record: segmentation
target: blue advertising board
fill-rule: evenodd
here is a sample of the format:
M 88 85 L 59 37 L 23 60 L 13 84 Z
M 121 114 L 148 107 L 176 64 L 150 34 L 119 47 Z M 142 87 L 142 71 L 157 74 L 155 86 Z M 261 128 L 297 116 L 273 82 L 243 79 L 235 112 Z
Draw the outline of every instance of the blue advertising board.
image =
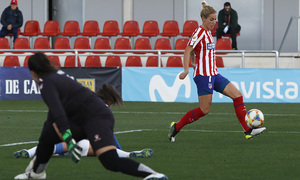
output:
M 180 80 L 178 77 L 183 68 L 149 68 L 151 67 L 141 68 L 127 67 L 122 69 L 122 96 L 125 101 L 141 101 L 164 102 L 198 102 L 197 92 L 195 84 L 193 80 L 193 69 L 191 68 L 188 76 L 184 80 Z M 232 69 L 220 68 L 218 69 L 220 73 L 231 81 L 243 94 L 245 102 L 261 102 L 284 103 L 290 102 L 291 103 L 299 103 L 300 101 L 298 90 L 300 83 L 300 69 Z M 214 91 L 213 102 L 232 102 L 231 99 L 219 93 L 215 92 Z
M 104 68 L 92 69 L 84 68 L 64 69 L 70 74 L 80 81 L 84 85 L 89 85 L 88 88 L 97 89 L 104 82 L 113 84 L 122 94 L 124 101 L 140 101 L 163 102 L 198 102 L 197 92 L 195 84 L 193 80 L 193 70 L 191 67 L 189 75 L 184 80 L 180 80 L 178 77 L 183 68 L 129 67 L 125 67 L 121 69 L 108 69 Z M 300 69 L 233 69 L 219 68 L 220 73 L 227 78 L 242 92 L 245 102 L 288 103 L 300 103 L 299 91 L 300 78 Z M 34 100 L 41 99 L 40 92 L 37 84 L 33 81 L 27 67 L 2 67 L 0 70 L 0 100 Z M 230 98 L 226 97 L 219 93 L 215 92 L 213 98 L 213 102 L 233 102 Z
M 37 84 L 33 80 L 27 67 L 3 67 L 5 68 L 0 68 L 0 100 L 14 100 L 18 99 L 27 100 L 36 100 L 41 99 L 40 92 Z
M 40 93 L 38 85 L 34 82 L 27 67 L 0 67 L 0 100 L 38 100 L 42 99 Z M 103 83 L 107 83 L 113 85 L 117 90 L 117 91 L 121 93 L 121 68 L 85 68 L 60 68 L 64 71 L 71 76 L 72 76 L 80 83 L 84 86 L 94 91 L 102 86 Z

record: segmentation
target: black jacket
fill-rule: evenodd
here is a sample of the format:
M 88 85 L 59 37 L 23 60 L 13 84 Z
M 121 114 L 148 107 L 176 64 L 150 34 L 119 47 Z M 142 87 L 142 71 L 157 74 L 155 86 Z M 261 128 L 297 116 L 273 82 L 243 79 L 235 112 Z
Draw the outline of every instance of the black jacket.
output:
M 8 28 L 6 27 L 10 24 L 12 24 L 12 28 L 20 28 L 23 24 L 23 16 L 21 11 L 20 11 L 17 6 L 17 9 L 13 11 L 9 5 L 3 12 L 1 16 L 1 25 L 2 23 L 3 27 Z
M 233 9 L 231 8 L 229 13 L 230 17 L 230 22 L 231 23 L 227 24 L 228 22 L 227 21 L 228 17 L 228 13 L 226 13 L 225 9 L 220 10 L 218 16 L 218 27 L 222 29 L 224 29 L 228 24 L 229 26 L 229 28 L 237 29 L 239 31 L 241 27 L 240 26 L 238 23 L 238 16 L 237 12 Z
M 48 116 L 48 121 L 55 122 L 57 126 L 62 134 L 70 127 L 69 121 L 78 124 L 92 116 L 101 115 L 104 117 L 102 113 L 111 112 L 102 100 L 96 96 L 96 94 L 83 86 L 62 71 L 60 70 L 56 73 L 52 73 L 41 76 L 39 85 L 42 97 L 44 101 L 47 105 L 49 109 Z

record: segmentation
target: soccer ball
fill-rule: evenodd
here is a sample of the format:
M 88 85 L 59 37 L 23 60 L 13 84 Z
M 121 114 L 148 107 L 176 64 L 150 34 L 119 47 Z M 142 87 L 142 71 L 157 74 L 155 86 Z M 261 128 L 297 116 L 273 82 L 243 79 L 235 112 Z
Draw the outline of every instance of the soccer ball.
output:
M 258 128 L 262 126 L 264 122 L 264 116 L 262 112 L 260 110 L 256 109 L 252 109 L 248 111 L 245 117 L 245 121 L 248 126 L 249 127 L 253 129 Z

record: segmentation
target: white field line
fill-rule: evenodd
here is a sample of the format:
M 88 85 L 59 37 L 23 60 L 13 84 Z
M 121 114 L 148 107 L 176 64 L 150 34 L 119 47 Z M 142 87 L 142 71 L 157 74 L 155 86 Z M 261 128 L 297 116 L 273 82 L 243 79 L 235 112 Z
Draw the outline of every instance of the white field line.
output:
M 180 131 L 190 132 L 194 132 L 211 133 L 242 133 L 242 131 L 231 131 L 213 130 L 182 130 Z M 134 130 L 118 131 L 113 134 L 121 134 L 137 132 L 150 131 L 166 131 L 166 130 L 148 129 L 136 129 L 138 130 Z M 39 142 L 37 141 L 30 141 L 28 142 L 22 142 L 6 144 L 0 145 L 0 147 L 6 147 L 19 145 L 28 144 L 35 144 Z M 300 134 L 300 131 L 267 131 L 264 133 L 281 134 Z
M 125 111 L 113 111 L 114 114 L 184 114 L 187 112 L 143 112 Z M 11 112 L 28 113 L 40 113 L 49 112 L 46 110 L 0 110 L 0 112 Z M 300 114 L 263 114 L 266 116 L 296 116 L 296 117 L 300 116 Z M 209 115 L 235 115 L 235 113 L 209 113 Z

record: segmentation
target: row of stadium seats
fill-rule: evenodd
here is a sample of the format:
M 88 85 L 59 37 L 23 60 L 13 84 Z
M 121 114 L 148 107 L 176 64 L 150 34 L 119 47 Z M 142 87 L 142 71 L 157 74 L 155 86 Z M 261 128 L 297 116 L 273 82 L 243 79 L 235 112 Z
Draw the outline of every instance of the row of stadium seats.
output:
M 115 50 L 130 50 L 132 49 L 130 41 L 128 38 L 121 37 L 116 39 L 114 47 Z M 137 38 L 133 50 L 152 50 L 149 38 Z M 170 40 L 167 38 L 158 38 L 155 42 L 154 50 L 172 50 Z M 91 47 L 89 39 L 85 37 L 79 37 L 75 39 L 74 45 L 74 49 L 91 49 Z M 57 37 L 54 44 L 54 49 L 71 49 L 71 47 L 69 39 L 65 37 Z M 37 37 L 34 43 L 34 49 L 51 49 L 49 39 L 44 37 Z M 31 49 L 29 39 L 24 37 L 22 38 L 16 38 L 13 49 Z M 105 38 L 97 38 L 94 44 L 94 49 L 112 49 L 110 43 L 109 39 L 104 37 Z M 216 50 L 231 50 L 231 43 L 230 39 L 226 38 L 219 38 L 216 44 Z M 184 50 L 189 40 L 190 39 L 184 38 L 180 38 L 176 40 L 174 50 Z M 4 38 L 0 38 L 0 49 L 10 49 L 10 45 L 8 39 Z
M 41 32 L 39 22 L 35 20 L 30 20 L 25 22 L 24 32 L 20 32 L 21 35 L 30 37 L 39 35 L 51 37 L 59 35 L 71 37 L 80 35 L 90 37 L 99 35 L 104 36 L 110 37 L 119 35 L 124 36 L 128 36 L 130 37 L 139 35 L 149 37 L 160 35 L 166 37 L 172 37 L 180 35 L 186 37 L 190 37 L 194 31 L 199 25 L 197 21 L 193 20 L 186 20 L 183 26 L 183 31 L 180 33 L 178 22 L 175 20 L 168 20 L 164 22 L 163 29 L 161 34 L 159 28 L 157 21 L 153 20 L 145 21 L 143 25 L 143 30 L 141 33 L 140 31 L 138 22 L 133 20 L 126 21 L 123 26 L 123 32 L 120 32 L 119 25 L 117 21 L 113 20 L 106 20 L 103 26 L 103 31 L 101 34 L 98 22 L 94 20 L 85 21 L 83 29 L 81 33 L 78 21 L 74 20 L 70 20 L 65 22 L 64 29 L 61 33 L 60 28 L 58 21 L 52 20 L 48 20 L 44 25 L 44 32 Z M 219 27 L 217 22 L 212 32 L 212 36 L 216 36 L 216 29 Z M 241 35 L 238 32 L 237 35 Z
M 90 42 L 88 38 L 84 37 L 79 37 L 75 39 L 74 45 L 74 49 L 91 49 Z M 137 38 L 135 44 L 134 49 L 139 50 L 141 49 L 146 50 L 152 50 L 149 38 Z M 34 43 L 34 49 L 51 49 L 49 39 L 44 37 L 37 37 Z M 60 37 L 55 40 L 54 49 L 71 49 L 70 42 L 68 38 L 64 37 Z M 160 38 L 156 40 L 154 49 L 160 49 L 171 50 L 171 44 L 169 38 Z M 94 49 L 111 49 L 110 42 L 108 38 L 97 38 L 94 45 Z M 132 49 L 130 41 L 128 38 L 122 38 L 117 38 L 114 49 Z M 24 37 L 22 38 L 17 38 L 14 45 L 14 49 L 30 49 L 30 43 L 28 39 Z M 189 39 L 185 38 L 181 38 L 177 40 L 175 47 L 176 50 L 184 50 Z M 0 49 L 10 49 L 9 41 L 5 38 L 0 38 Z
M 105 62 L 105 66 L 102 65 L 100 58 L 100 56 L 94 55 L 88 55 L 90 56 L 86 56 L 84 67 L 122 67 L 122 64 L 120 56 L 113 55 L 107 56 Z M 18 56 L 13 55 L 9 55 L 4 58 L 3 65 L 3 67 L 20 67 L 21 65 Z M 126 58 L 125 65 L 127 67 L 143 67 L 142 61 L 140 56 L 129 56 Z M 166 62 L 165 67 L 183 67 L 183 62 L 181 57 L 179 56 L 169 56 Z M 149 56 L 146 60 L 145 67 L 158 67 L 158 56 Z M 69 55 L 65 57 L 63 67 L 75 67 L 75 55 Z M 50 61 L 52 61 L 56 66 L 61 67 L 61 62 L 58 55 L 49 55 L 48 57 Z M 216 62 L 218 67 L 224 67 L 223 61 L 222 57 L 217 56 L 217 62 Z M 30 56 L 26 56 L 23 63 L 22 62 L 22 66 L 27 67 L 28 67 L 28 60 Z M 79 55 L 77 60 L 78 64 L 78 67 L 82 67 Z M 163 67 L 163 63 L 161 63 L 161 67 Z M 191 64 L 190 62 L 190 67 L 192 67 Z
M 44 32 L 41 32 L 39 22 L 35 20 L 30 20 L 25 22 L 24 32 L 20 32 L 21 35 L 26 36 L 35 36 L 39 35 L 48 36 L 54 36 L 59 35 L 66 36 L 70 37 L 79 35 L 86 36 L 95 36 L 100 35 L 109 37 L 118 35 L 127 36 L 135 36 L 139 35 L 149 37 L 155 36 L 159 35 L 167 37 L 171 37 L 179 35 L 183 36 L 190 37 L 194 31 L 199 25 L 197 21 L 193 20 L 186 20 L 183 26 L 183 31 L 180 33 L 178 22 L 175 20 L 169 20 L 165 21 L 163 27 L 163 31 L 160 33 L 159 27 L 157 21 L 153 20 L 145 21 L 143 25 L 143 30 L 141 33 L 140 31 L 138 22 L 133 20 L 126 21 L 123 26 L 123 32 L 120 32 L 118 22 L 114 20 L 106 20 L 103 26 L 103 31 L 104 32 L 100 33 L 100 29 L 97 21 L 91 20 L 86 21 L 83 28 L 83 32 L 80 32 L 79 22 L 75 20 L 70 20 L 65 22 L 63 32 L 60 31 L 59 23 L 54 20 L 48 20 L 44 25 Z M 219 27 L 217 22 L 212 32 L 212 36 L 216 36 L 216 29 Z M 236 35 L 240 35 L 239 33 Z
M 103 26 L 103 31 L 101 34 L 98 22 L 94 20 L 90 20 L 86 21 L 83 28 L 83 32 L 80 31 L 80 27 L 78 21 L 74 20 L 70 20 L 65 22 L 64 29 L 61 33 L 58 21 L 52 20 L 47 21 L 44 25 L 44 32 L 41 32 L 39 22 L 35 20 L 30 20 L 25 22 L 24 28 L 24 32 L 20 32 L 21 35 L 26 36 L 35 36 L 39 35 L 46 36 L 55 36 L 59 35 L 66 36 L 70 37 L 79 35 L 92 37 L 91 36 L 103 35 L 101 36 L 110 36 L 108 37 L 119 35 L 132 37 L 133 36 L 142 35 L 140 36 L 150 37 L 159 35 L 167 37 L 171 37 L 179 35 L 184 36 L 190 37 L 195 29 L 198 27 L 198 22 L 194 20 L 187 20 L 184 24 L 182 33 L 180 33 L 178 22 L 174 20 L 168 20 L 164 22 L 163 31 L 160 33 L 159 27 L 157 21 L 153 20 L 145 21 L 143 25 L 143 30 L 141 33 L 140 31 L 138 22 L 133 20 L 125 22 L 123 26 L 123 32 L 120 32 L 119 25 L 117 21 L 113 20 L 106 20 Z
M 152 50 L 149 38 L 137 38 L 133 49 L 138 50 Z M 74 49 L 91 49 L 90 40 L 85 37 L 76 37 L 74 44 Z M 132 49 L 131 44 L 129 39 L 124 37 L 116 38 L 114 49 L 122 50 L 127 49 Z M 65 37 L 59 37 L 55 39 L 53 50 L 54 49 L 71 49 L 71 47 L 69 39 Z M 33 49 L 52 49 L 50 45 L 49 39 L 45 37 L 39 37 L 35 40 Z M 167 50 L 172 50 L 170 40 L 167 38 L 158 38 L 155 43 L 154 49 Z M 110 43 L 109 39 L 104 37 L 100 37 L 102 38 L 97 38 L 94 44 L 94 49 L 112 49 Z M 31 49 L 29 39 L 25 37 L 15 39 L 14 49 Z M 185 50 L 186 46 L 189 39 L 185 38 L 178 38 L 175 44 L 175 50 Z M 5 38 L 0 38 L 0 49 L 10 49 L 9 39 Z

